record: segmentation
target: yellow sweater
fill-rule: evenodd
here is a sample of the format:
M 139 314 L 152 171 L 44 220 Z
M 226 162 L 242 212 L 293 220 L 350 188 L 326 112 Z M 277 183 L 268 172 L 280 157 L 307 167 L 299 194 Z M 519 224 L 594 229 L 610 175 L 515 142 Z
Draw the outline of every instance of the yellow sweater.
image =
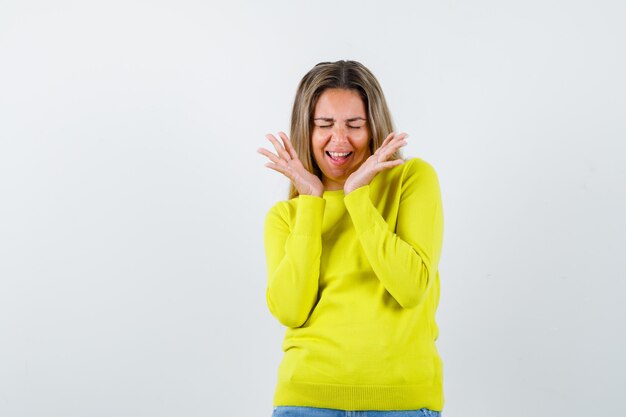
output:
M 424 408 L 441 411 L 444 403 L 443 386 L 443 365 L 435 344 L 439 334 L 435 314 L 439 301 L 439 277 L 438 268 L 443 238 L 443 211 L 438 178 L 433 166 L 419 158 L 410 158 L 400 165 L 378 173 L 370 183 L 345 195 L 344 190 L 326 191 L 322 197 L 303 195 L 275 204 L 267 214 L 264 226 L 264 239 L 268 274 L 266 301 L 271 314 L 287 327 L 282 347 L 284 354 L 278 370 L 278 378 L 273 406 L 289 405 L 354 410 L 408 410 Z

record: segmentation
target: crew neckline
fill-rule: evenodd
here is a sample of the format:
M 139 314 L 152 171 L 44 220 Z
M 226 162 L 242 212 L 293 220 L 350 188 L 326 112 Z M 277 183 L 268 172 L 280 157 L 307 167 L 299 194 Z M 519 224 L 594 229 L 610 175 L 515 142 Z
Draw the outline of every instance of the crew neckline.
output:
M 336 190 L 327 190 L 323 192 L 323 196 L 328 197 L 343 196 L 345 193 L 343 189 L 340 189 Z

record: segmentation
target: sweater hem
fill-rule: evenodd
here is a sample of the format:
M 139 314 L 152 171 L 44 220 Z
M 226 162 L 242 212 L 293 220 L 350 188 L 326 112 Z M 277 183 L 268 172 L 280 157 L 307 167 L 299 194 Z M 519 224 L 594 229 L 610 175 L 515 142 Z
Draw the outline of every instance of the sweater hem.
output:
M 350 385 L 285 381 L 278 381 L 272 406 L 300 406 L 326 408 L 346 410 L 414 410 L 426 408 L 436 411 L 443 411 L 444 400 L 442 384 L 423 385 Z

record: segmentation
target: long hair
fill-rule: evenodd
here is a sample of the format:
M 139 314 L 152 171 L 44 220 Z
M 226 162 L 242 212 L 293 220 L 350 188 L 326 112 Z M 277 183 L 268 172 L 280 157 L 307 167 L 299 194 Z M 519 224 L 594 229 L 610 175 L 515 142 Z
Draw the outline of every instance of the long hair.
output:
M 322 173 L 313 156 L 311 145 L 311 133 L 313 129 L 313 119 L 315 107 L 320 96 L 326 89 L 335 88 L 354 90 L 359 93 L 365 105 L 371 136 L 369 143 L 370 153 L 373 154 L 382 144 L 385 138 L 394 130 L 392 118 L 381 87 L 377 80 L 370 70 L 360 63 L 355 61 L 340 60 L 335 62 L 321 62 L 314 66 L 300 81 L 296 94 L 293 106 L 291 119 L 290 140 L 300 160 L 305 168 L 322 180 Z M 289 194 L 289 199 L 294 198 L 300 194 L 291 182 Z M 388 160 L 394 160 L 402 158 L 399 148 Z

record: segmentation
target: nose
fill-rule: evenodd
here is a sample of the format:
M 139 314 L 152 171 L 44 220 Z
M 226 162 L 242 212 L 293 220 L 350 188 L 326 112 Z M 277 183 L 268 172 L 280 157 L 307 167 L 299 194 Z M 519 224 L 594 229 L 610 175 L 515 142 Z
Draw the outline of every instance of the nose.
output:
M 341 126 L 334 126 L 332 130 L 331 141 L 335 142 L 340 143 L 346 140 L 348 135 L 347 134 L 347 130 L 345 127 Z

